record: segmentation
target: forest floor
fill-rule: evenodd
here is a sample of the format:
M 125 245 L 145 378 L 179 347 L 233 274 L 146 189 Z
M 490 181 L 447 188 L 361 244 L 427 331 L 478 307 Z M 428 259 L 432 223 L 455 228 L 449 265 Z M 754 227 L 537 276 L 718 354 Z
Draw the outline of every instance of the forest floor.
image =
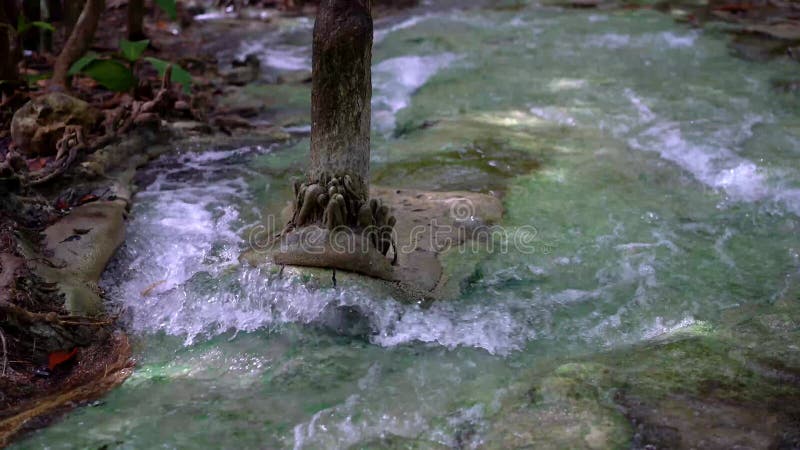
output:
M 56 414 L 92 401 L 120 383 L 132 372 L 130 344 L 117 321 L 117 311 L 107 311 L 98 282 L 103 269 L 124 239 L 125 218 L 132 202 L 135 169 L 171 148 L 170 143 L 188 136 L 227 137 L 243 132 L 268 140 L 281 139 L 280 125 L 264 123 L 257 107 L 223 101 L 263 77 L 256 59 L 247 58 L 222 67 L 215 55 L 242 23 L 267 20 L 281 14 L 313 14 L 313 8 L 300 11 L 254 10 L 217 21 L 193 21 L 193 15 L 203 11 L 180 10 L 177 20 L 146 19 L 145 30 L 150 42 L 145 55 L 176 63 L 192 75 L 191 89 L 186 90 L 148 66 L 135 67 L 140 81 L 130 93 L 113 93 L 88 77 L 76 76 L 69 95 L 88 102 L 77 107 L 93 118 L 91 125 L 76 130 L 68 115 L 75 113 L 75 104 L 59 111 L 58 93 L 49 92 L 45 75 L 51 71 L 55 55 L 34 53 L 26 56 L 21 73 L 31 82 L 4 91 L 0 111 L 0 325 L 0 447 L 19 434 L 47 424 Z M 759 61 L 786 54 L 800 61 L 800 3 L 776 1 L 762 2 L 664 2 L 646 5 L 604 0 L 570 0 L 556 4 L 567 7 L 609 9 L 654 8 L 694 27 L 719 26 L 731 35 L 731 48 L 738 56 Z M 44 110 L 58 111 L 44 119 L 58 136 L 41 141 L 50 146 L 34 151 L 14 142 L 11 135 L 12 116 L 30 102 Z M 91 50 L 101 54 L 114 53 L 126 20 L 125 2 L 115 2 L 105 12 Z M 310 83 L 310 72 L 300 70 L 290 78 L 276 79 L 273 83 Z M 790 91 L 800 90 L 800 80 L 784 80 L 778 88 Z M 378 10 L 379 15 L 391 13 L 391 9 Z

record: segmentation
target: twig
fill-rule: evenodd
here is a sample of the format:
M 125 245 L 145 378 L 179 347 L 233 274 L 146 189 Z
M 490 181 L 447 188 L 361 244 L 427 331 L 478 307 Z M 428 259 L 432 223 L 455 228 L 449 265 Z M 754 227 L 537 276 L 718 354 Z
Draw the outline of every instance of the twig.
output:
M 71 321 L 61 320 L 57 323 L 61 325 L 65 325 L 88 326 L 104 326 L 111 325 L 114 323 L 113 319 L 102 321 L 96 321 L 87 323 Z
M 60 269 L 67 267 L 67 264 L 65 263 L 58 265 L 47 259 L 42 257 L 37 257 L 28 259 L 32 262 L 39 262 L 51 268 Z
M 7 352 L 6 340 L 4 335 L 2 331 L 2 329 L 0 329 L 0 340 L 2 340 L 3 357 L 2 376 L 3 377 L 7 376 L 6 375 L 6 370 L 8 361 Z
M 104 326 L 113 324 L 119 317 L 111 316 L 105 319 L 101 320 L 94 319 L 89 317 L 72 315 L 54 315 L 51 313 L 37 313 L 31 312 L 25 309 L 12 304 L 0 304 L 0 311 L 12 316 L 19 317 L 30 322 L 38 322 L 53 323 L 59 325 L 96 326 Z

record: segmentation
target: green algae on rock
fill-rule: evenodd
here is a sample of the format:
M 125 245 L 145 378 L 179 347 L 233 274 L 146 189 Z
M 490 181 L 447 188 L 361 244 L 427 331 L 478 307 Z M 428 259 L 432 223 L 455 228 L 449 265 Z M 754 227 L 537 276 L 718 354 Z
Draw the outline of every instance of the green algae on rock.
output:
M 537 381 L 517 384 L 493 422 L 488 441 L 499 448 L 518 448 L 533 444 L 538 448 L 623 448 L 631 445 L 635 448 L 684 448 L 700 445 L 704 448 L 722 449 L 742 447 L 755 449 L 792 448 L 800 441 L 800 425 L 798 421 L 800 390 L 798 380 L 763 371 L 745 362 L 744 355 L 752 350 L 721 337 L 720 330 L 701 323 L 659 338 L 651 342 L 561 365 L 548 374 L 531 374 Z M 791 370 L 784 367 L 783 374 L 792 374 Z

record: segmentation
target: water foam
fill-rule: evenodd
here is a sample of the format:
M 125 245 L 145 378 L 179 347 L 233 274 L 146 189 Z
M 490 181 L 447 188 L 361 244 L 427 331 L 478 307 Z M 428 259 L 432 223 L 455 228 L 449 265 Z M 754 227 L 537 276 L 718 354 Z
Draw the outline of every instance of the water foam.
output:
M 310 47 L 304 46 L 298 46 L 280 45 L 260 40 L 243 43 L 238 53 L 240 58 L 244 57 L 251 54 L 257 55 L 261 63 L 262 67 L 266 67 L 281 71 L 311 70 L 311 51 Z
M 395 32 L 413 27 L 421 23 L 434 18 L 439 17 L 439 15 L 433 14 L 425 14 L 410 17 L 397 23 L 395 23 L 385 28 L 380 28 L 375 30 L 373 39 L 375 44 L 379 44 L 390 34 Z
M 699 181 L 708 186 L 725 192 L 732 200 L 751 202 L 766 200 L 782 201 L 787 198 L 787 191 L 771 186 L 768 173 L 754 162 L 737 154 L 733 149 L 741 147 L 742 143 L 752 136 L 753 127 L 770 119 L 760 115 L 749 113 L 738 123 L 733 126 L 720 126 L 709 140 L 705 135 L 696 137 L 685 131 L 686 127 L 693 127 L 692 123 L 665 120 L 652 111 L 647 102 L 630 89 L 626 89 L 625 94 L 638 113 L 638 123 L 632 127 L 633 133 L 628 133 L 627 143 L 634 149 L 648 151 L 655 151 L 663 158 L 674 163 L 690 173 Z M 798 211 L 789 192 L 786 207 L 796 213 Z
M 257 147 L 224 152 L 214 151 L 200 153 L 188 152 L 177 158 L 165 158 L 155 163 L 158 174 L 146 189 L 137 194 L 127 239 L 111 269 L 104 274 L 104 281 L 110 296 L 132 312 L 134 330 L 153 331 L 164 325 L 170 333 L 197 334 L 196 330 L 181 319 L 182 311 L 197 312 L 197 307 L 191 301 L 187 283 L 198 279 L 198 273 L 204 273 L 213 276 L 223 272 L 238 259 L 240 238 L 235 230 L 243 225 L 240 212 L 234 205 L 237 199 L 248 196 L 245 177 L 250 175 L 249 170 L 235 163 L 242 157 L 251 153 L 263 153 L 270 150 Z M 217 173 L 222 168 L 230 171 L 222 180 Z
M 619 49 L 633 47 L 639 48 L 644 47 L 650 48 L 653 47 L 659 48 L 664 47 L 674 49 L 689 49 L 694 47 L 699 34 L 698 32 L 679 33 L 671 31 L 656 33 L 650 33 L 634 36 L 628 34 L 612 33 L 605 33 L 593 36 L 587 39 L 583 45 L 613 49 Z
M 386 59 L 373 67 L 373 97 L 372 101 L 373 115 L 373 127 L 382 132 L 391 132 L 395 126 L 397 112 L 407 107 L 414 92 L 422 86 L 432 77 L 458 59 L 458 56 L 450 53 L 443 53 L 438 55 L 420 56 L 412 55 Z

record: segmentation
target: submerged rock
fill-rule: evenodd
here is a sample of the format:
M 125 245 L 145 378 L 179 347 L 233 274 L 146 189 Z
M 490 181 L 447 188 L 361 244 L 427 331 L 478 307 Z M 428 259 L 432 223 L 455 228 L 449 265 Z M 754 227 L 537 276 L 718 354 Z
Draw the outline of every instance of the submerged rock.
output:
M 593 363 L 570 363 L 559 367 L 551 374 L 531 387 L 517 387 L 518 395 L 509 397 L 502 409 L 492 420 L 492 427 L 485 438 L 486 448 L 495 449 L 518 448 L 554 449 L 570 448 L 575 449 L 593 449 L 626 448 L 631 440 L 632 430 L 626 419 L 609 399 L 610 377 L 611 372 L 608 367 Z
M 368 313 L 361 307 L 354 305 L 336 305 L 328 304 L 322 312 L 315 322 L 323 329 L 331 331 L 337 335 L 358 338 L 366 338 L 377 332 L 371 321 Z
M 395 435 L 388 435 L 383 437 L 371 440 L 365 443 L 361 443 L 350 446 L 347 450 L 437 450 L 443 450 L 450 449 L 451 447 L 427 440 L 412 438 L 408 438 Z
M 48 155 L 56 153 L 56 143 L 62 136 L 67 125 L 77 125 L 89 128 L 93 127 L 101 117 L 100 113 L 86 102 L 63 93 L 54 92 L 32 99 L 14 114 L 11 124 L 11 135 L 14 141 L 26 155 Z
M 782 366 L 768 370 L 753 365 L 755 358 L 747 349 L 713 336 L 709 330 L 690 329 L 652 342 L 594 357 L 589 361 L 575 362 L 562 365 L 543 377 L 532 375 L 537 380 L 516 386 L 497 415 L 491 419 L 492 427 L 486 438 L 490 448 L 618 448 L 653 449 L 692 448 L 715 449 L 746 448 L 751 449 L 798 448 L 800 439 L 800 383 L 792 375 L 794 368 Z
M 277 76 L 277 84 L 294 84 L 309 83 L 311 80 L 311 71 L 307 70 L 295 70 L 291 71 L 284 72 Z
M 617 400 L 636 428 L 634 448 L 700 448 L 715 449 L 748 448 L 752 449 L 795 448 L 800 431 L 800 423 L 796 421 L 799 390 L 788 385 L 773 384 L 728 356 L 735 350 L 709 342 L 692 339 L 652 350 L 653 357 L 638 356 L 639 363 L 628 363 L 622 383 L 628 387 L 619 392 Z M 795 444 L 785 445 L 794 438 Z M 707 357 L 696 358 L 705 352 Z
M 260 72 L 260 61 L 256 54 L 249 54 L 242 60 L 234 60 L 231 69 L 223 73 L 223 77 L 227 83 L 239 86 L 242 86 L 255 81 L 258 79 Z
M 325 392 L 333 390 L 341 384 L 356 382 L 368 371 L 370 363 L 357 359 L 352 349 L 342 348 L 326 348 L 318 351 L 297 355 L 275 364 L 268 372 L 265 381 L 271 389 L 280 390 L 299 390 Z

